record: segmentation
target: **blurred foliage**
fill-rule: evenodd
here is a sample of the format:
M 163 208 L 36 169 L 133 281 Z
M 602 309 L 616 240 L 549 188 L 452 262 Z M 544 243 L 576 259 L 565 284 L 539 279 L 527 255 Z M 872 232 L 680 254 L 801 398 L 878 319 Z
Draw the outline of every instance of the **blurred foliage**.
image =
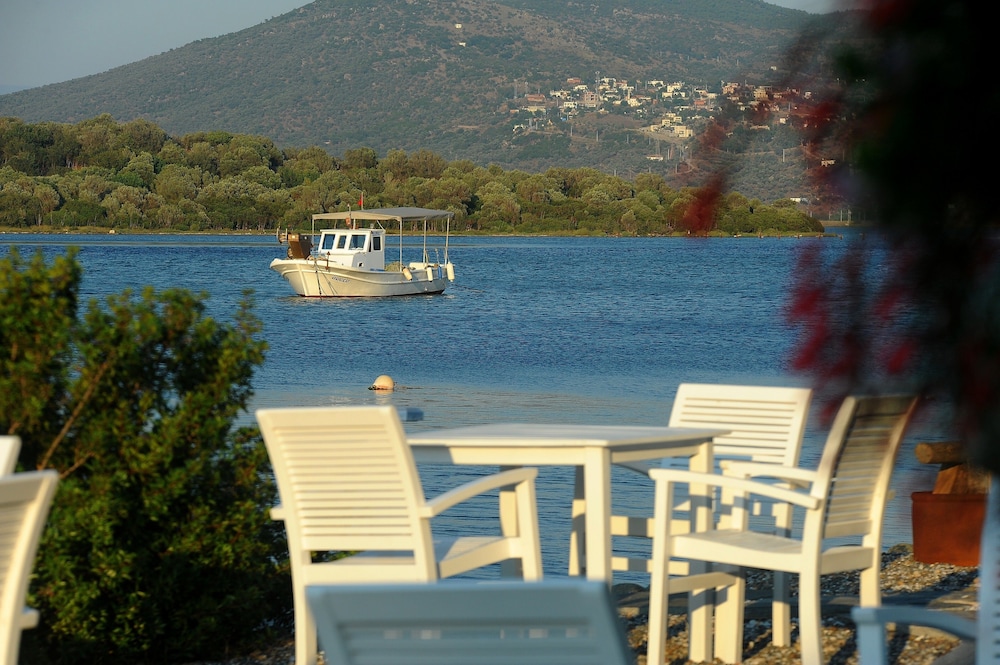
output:
M 93 300 L 81 315 L 78 300 L 82 271 L 73 250 L 47 264 L 40 251 L 28 262 L 14 248 L 0 264 L 0 407 L 0 432 L 22 437 L 19 469 L 57 469 L 61 479 L 34 566 L 30 602 L 43 616 L 40 626 L 26 634 L 33 663 L 162 663 L 213 660 L 261 646 L 289 617 L 291 602 L 283 528 L 270 520 L 265 507 L 276 504 L 277 495 L 264 446 L 256 429 L 236 428 L 233 421 L 247 408 L 254 369 L 262 363 L 265 349 L 249 295 L 228 325 L 205 316 L 203 298 L 181 290 L 124 292 L 101 303 Z
M 744 209 L 719 209 L 717 216 L 696 228 L 685 222 L 684 206 L 697 186 L 671 187 L 661 174 L 640 173 L 632 181 L 591 168 L 551 168 L 541 173 L 478 166 L 467 160 L 449 162 L 431 150 L 391 150 L 381 159 L 371 147 L 352 148 L 337 159 L 318 147 L 279 149 L 269 138 L 224 132 L 199 132 L 174 138 L 144 120 L 118 124 L 107 114 L 71 126 L 45 122 L 34 126 L 13 118 L 0 118 L 0 216 L 1 226 L 19 228 L 73 229 L 86 226 L 135 230 L 205 231 L 270 231 L 280 227 L 309 230 L 312 214 L 361 207 L 418 206 L 455 211 L 453 230 L 495 233 L 577 233 L 635 235 L 664 235 L 674 233 L 815 233 L 823 230 L 805 205 L 786 205 L 789 200 L 738 202 Z M 559 143 L 548 139 L 538 149 Z
M 839 54 L 840 87 L 815 101 L 813 142 L 835 140 L 848 147 L 848 167 L 830 172 L 830 182 L 850 194 L 855 204 L 873 209 L 880 233 L 837 262 L 820 254 L 803 257 L 803 277 L 791 312 L 805 326 L 797 364 L 816 373 L 821 383 L 835 394 L 867 389 L 918 391 L 953 408 L 953 434 L 966 443 L 975 462 L 1000 473 L 1000 264 L 997 253 L 997 212 L 992 197 L 992 172 L 987 161 L 1000 140 L 990 129 L 1000 109 L 1000 95 L 995 86 L 981 86 L 993 72 L 994 57 L 990 6 L 968 0 L 869 0 L 857 28 L 865 48 L 845 43 Z M 971 90 L 979 90 L 973 103 L 963 104 L 955 118 L 939 117 L 929 100 L 964 100 Z

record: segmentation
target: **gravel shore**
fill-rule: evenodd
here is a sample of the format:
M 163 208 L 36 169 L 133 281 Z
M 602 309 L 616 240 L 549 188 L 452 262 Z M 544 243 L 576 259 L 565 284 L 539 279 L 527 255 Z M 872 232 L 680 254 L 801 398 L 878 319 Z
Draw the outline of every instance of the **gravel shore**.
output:
M 881 581 L 884 605 L 920 605 L 974 617 L 977 608 L 978 568 L 953 566 L 948 564 L 925 564 L 914 561 L 910 545 L 898 545 L 883 554 Z M 850 618 L 850 608 L 856 605 L 859 592 L 859 576 L 856 572 L 824 576 L 822 581 L 823 597 L 823 636 L 825 661 L 832 665 L 858 664 L 854 625 Z M 744 656 L 746 665 L 784 665 L 801 664 L 797 643 L 796 620 L 793 616 L 793 647 L 777 647 L 771 644 L 771 608 L 769 600 L 771 573 L 755 572 L 748 579 Z M 915 627 L 908 633 L 893 637 L 890 633 L 892 662 L 902 665 L 930 665 L 960 645 L 957 639 L 935 630 Z M 645 589 L 631 585 L 615 586 L 627 627 L 630 644 L 636 652 L 638 665 L 646 665 L 645 657 L 647 626 Z M 678 602 L 676 615 L 672 604 L 670 617 L 671 625 L 666 652 L 667 665 L 688 665 L 686 619 L 683 602 Z M 797 593 L 796 581 L 793 577 L 792 595 Z
M 884 554 L 881 579 L 884 604 L 922 605 L 973 616 L 977 608 L 978 569 L 944 564 L 923 564 L 913 560 L 911 545 L 897 545 Z M 856 604 L 860 580 L 856 573 L 823 576 L 823 633 L 825 657 L 830 665 L 853 665 L 858 663 L 853 624 L 850 619 L 850 608 Z M 748 582 L 744 656 L 746 665 L 788 665 L 801 664 L 797 646 L 777 647 L 771 644 L 770 604 L 768 600 L 771 574 L 759 572 L 749 575 Z M 930 665 L 960 645 L 957 639 L 933 630 L 914 628 L 911 632 L 892 638 L 892 662 L 902 665 Z M 635 651 L 638 665 L 646 665 L 647 606 L 648 596 L 644 587 L 624 584 L 614 587 L 630 644 Z M 679 599 L 676 610 L 672 601 L 670 620 L 671 628 L 667 648 L 667 665 L 688 665 L 685 606 Z M 294 640 L 290 637 L 271 649 L 219 663 L 203 663 L 190 665 L 288 665 L 294 658 Z M 796 621 L 793 617 L 793 640 L 797 640 Z M 792 594 L 796 594 L 797 588 L 793 581 Z

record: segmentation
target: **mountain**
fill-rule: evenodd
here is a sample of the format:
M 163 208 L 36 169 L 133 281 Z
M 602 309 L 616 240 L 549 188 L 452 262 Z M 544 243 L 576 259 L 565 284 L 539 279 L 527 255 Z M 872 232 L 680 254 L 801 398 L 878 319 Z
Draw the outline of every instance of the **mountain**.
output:
M 433 151 L 450 160 L 463 159 L 531 170 L 553 165 L 647 170 L 651 145 L 627 134 L 645 121 L 626 115 L 607 119 L 603 141 L 577 145 L 588 125 L 584 123 L 572 141 L 565 131 L 513 139 L 514 97 L 564 88 L 573 76 L 593 85 L 598 76 L 634 81 L 681 81 L 710 88 L 735 80 L 764 85 L 777 80 L 788 46 L 812 23 L 837 20 L 837 14 L 819 17 L 751 0 L 317 0 L 309 5 L 240 32 L 203 40 L 104 73 L 0 96 L 0 116 L 16 116 L 28 122 L 49 121 L 75 123 L 107 112 L 120 121 L 144 117 L 174 135 L 213 130 L 264 135 L 282 146 L 320 145 L 337 155 L 362 145 L 382 154 L 392 149 Z

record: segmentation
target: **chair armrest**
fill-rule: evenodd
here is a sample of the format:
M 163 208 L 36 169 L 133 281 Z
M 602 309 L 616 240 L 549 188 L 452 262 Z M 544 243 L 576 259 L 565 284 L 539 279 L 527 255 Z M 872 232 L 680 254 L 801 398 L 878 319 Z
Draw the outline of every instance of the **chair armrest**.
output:
M 977 627 L 974 621 L 943 611 L 930 610 L 922 607 L 897 606 L 892 607 L 882 606 L 878 607 L 853 607 L 850 613 L 857 627 L 857 638 L 859 662 L 863 665 L 888 665 L 888 654 L 886 638 L 886 625 L 891 622 L 897 624 L 926 626 L 943 630 L 964 639 L 975 640 Z
M 816 475 L 815 470 L 756 462 L 742 461 L 733 460 L 722 463 L 722 469 L 724 474 L 729 476 L 746 478 L 757 477 L 768 477 L 787 481 L 797 486 L 805 486 L 814 482 Z
M 791 490 L 765 483 L 724 475 L 693 472 L 679 469 L 670 469 L 663 468 L 650 470 L 649 476 L 657 482 L 674 482 L 706 485 L 770 498 L 802 507 L 808 510 L 816 510 L 821 504 L 821 499 L 799 491 Z
M 433 517 L 454 506 L 473 497 L 494 489 L 515 485 L 527 482 L 533 484 L 538 472 L 537 468 L 531 467 L 523 467 L 504 471 L 479 478 L 464 484 L 427 501 L 424 505 L 419 508 L 419 513 L 422 518 Z
M 975 621 L 946 611 L 928 609 L 923 607 L 907 606 L 881 606 L 877 607 L 854 607 L 851 611 L 852 618 L 859 628 L 875 625 L 884 629 L 887 624 L 891 623 L 907 625 L 916 625 L 936 628 L 945 631 L 963 639 L 976 639 L 977 633 L 977 626 Z

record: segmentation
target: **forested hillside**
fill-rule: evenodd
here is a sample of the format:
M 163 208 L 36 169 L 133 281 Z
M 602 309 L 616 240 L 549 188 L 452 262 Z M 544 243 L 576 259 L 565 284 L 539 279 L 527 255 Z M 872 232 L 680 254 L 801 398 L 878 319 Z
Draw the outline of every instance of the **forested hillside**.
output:
M 629 180 L 589 168 L 551 168 L 542 173 L 478 166 L 469 160 L 449 161 L 434 152 L 392 150 L 380 158 L 372 148 L 354 148 L 335 158 L 319 147 L 281 149 L 266 137 L 215 131 L 172 137 L 153 123 L 140 119 L 120 124 L 107 114 L 75 124 L 25 122 L 0 118 L 0 227 L 19 229 L 73 229 L 89 227 L 130 230 L 215 231 L 273 231 L 279 228 L 308 229 L 312 213 L 364 207 L 419 206 L 455 211 L 453 230 L 494 233 L 545 233 L 639 235 L 696 234 L 761 234 L 819 232 L 823 227 L 792 200 L 780 200 L 767 205 L 734 192 L 709 206 L 705 204 L 716 192 L 693 188 L 672 189 L 661 176 L 646 173 Z
M 716 91 L 723 81 L 743 81 L 762 86 L 779 82 L 787 49 L 811 20 L 825 23 L 817 34 L 836 34 L 837 16 L 818 18 L 753 0 L 612 0 L 589 4 L 562 0 L 373 0 L 318 0 L 305 7 L 241 32 L 204 40 L 99 75 L 0 96 L 0 114 L 32 122 L 77 123 L 107 112 L 122 123 L 141 117 L 178 136 L 203 131 L 261 135 L 287 146 L 320 146 L 336 155 L 365 145 L 379 152 L 430 150 L 449 160 L 467 159 L 479 164 L 538 171 L 553 167 L 592 167 L 633 177 L 642 172 L 657 174 L 679 186 L 698 183 L 698 175 L 678 181 L 679 159 L 652 162 L 647 158 L 659 147 L 642 132 L 665 109 L 662 97 L 654 95 L 642 113 L 626 106 L 589 109 L 571 117 L 547 99 L 544 112 L 526 111 L 519 99 L 530 93 L 546 95 L 576 77 L 591 85 L 597 77 L 609 77 L 638 86 L 657 79 Z M 776 168 L 786 186 L 753 187 L 762 199 L 803 194 L 803 164 Z M 539 131 L 514 133 L 514 127 L 534 120 Z

